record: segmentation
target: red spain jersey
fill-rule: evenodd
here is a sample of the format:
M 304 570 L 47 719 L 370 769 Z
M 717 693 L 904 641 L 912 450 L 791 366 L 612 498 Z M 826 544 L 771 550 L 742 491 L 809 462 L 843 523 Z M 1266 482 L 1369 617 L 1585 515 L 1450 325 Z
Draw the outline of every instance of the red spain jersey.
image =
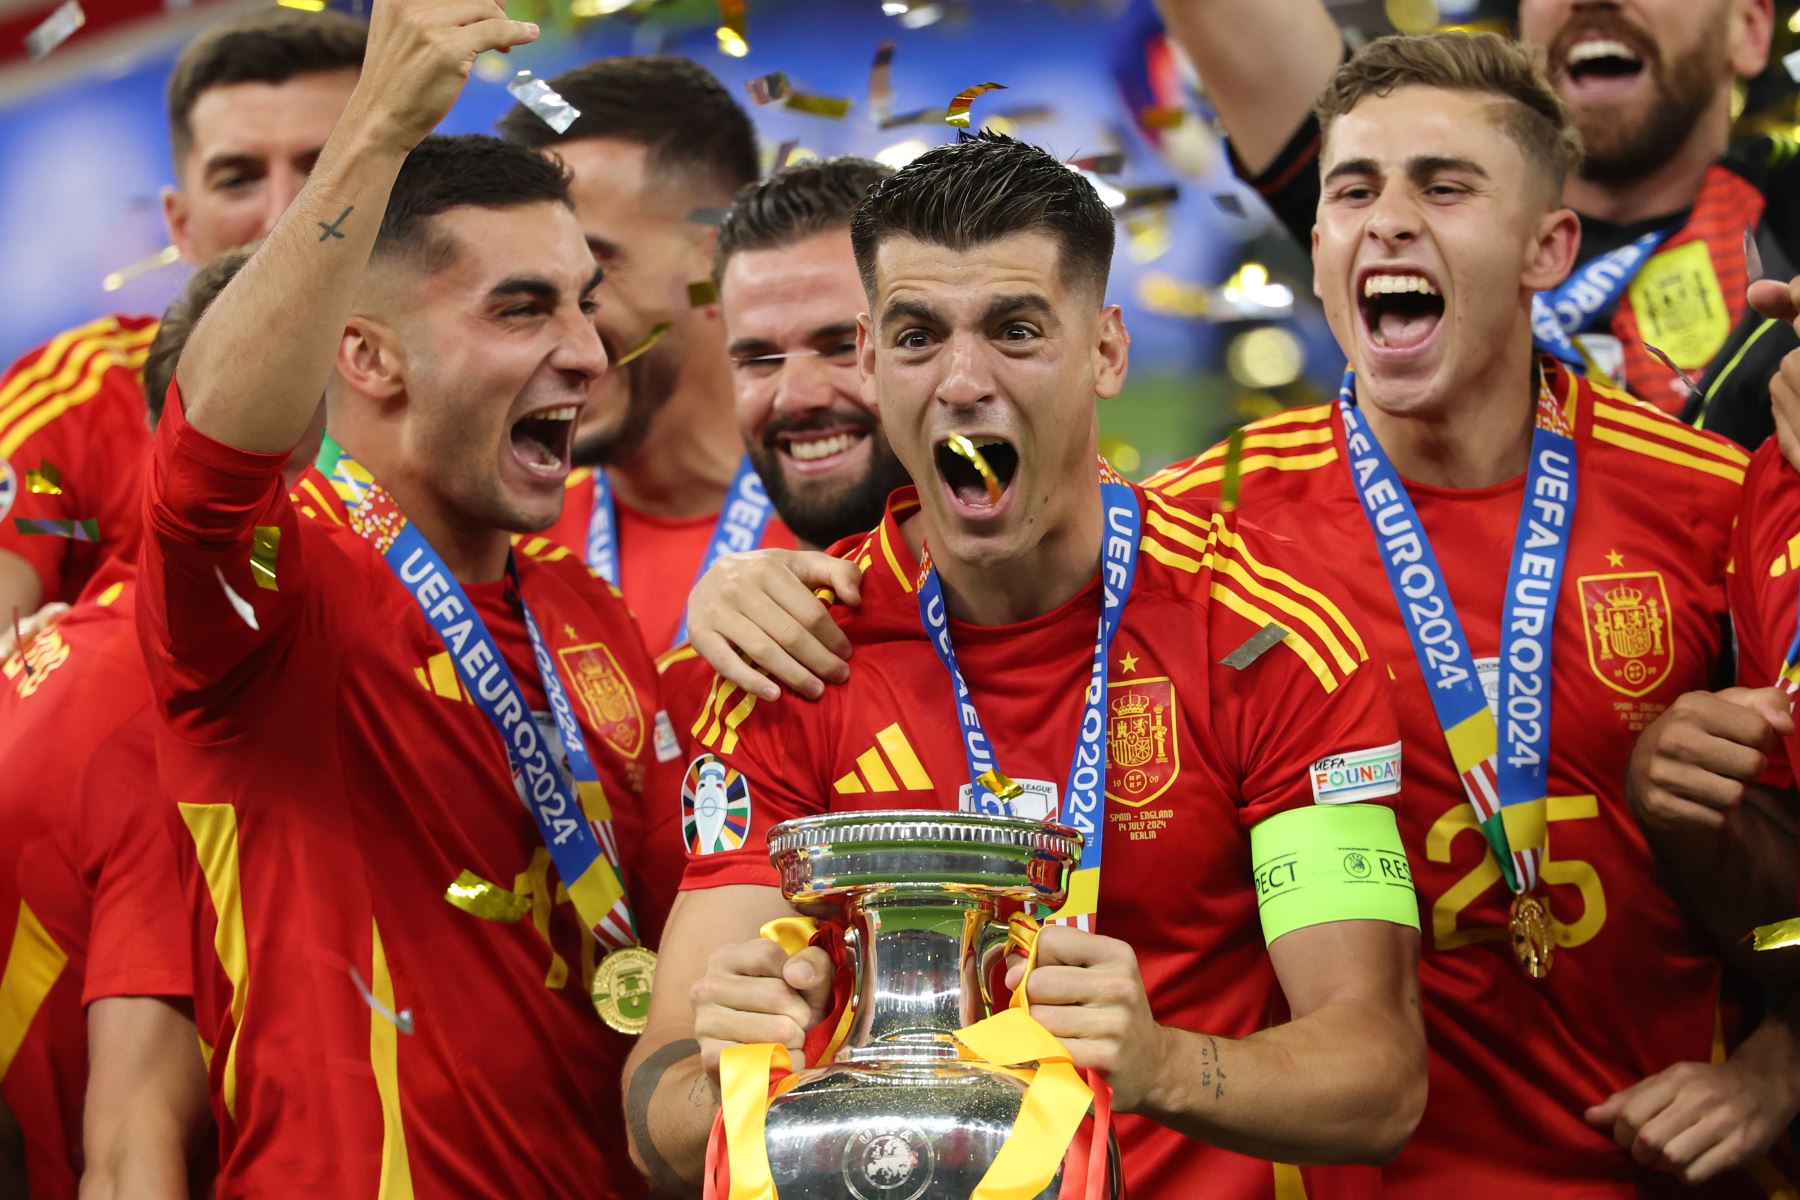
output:
M 718 520 L 717 512 L 695 517 L 666 517 L 635 510 L 618 497 L 614 492 L 619 581 L 627 605 L 639 623 L 645 645 L 658 654 L 675 645 L 683 623 L 687 599 L 712 540 Z M 594 500 L 593 468 L 574 469 L 566 478 L 563 512 L 547 533 L 552 539 L 585 555 Z M 798 544 L 777 515 L 771 514 L 758 547 L 792 549 Z
M 1508 940 L 1509 892 L 1463 792 L 1347 464 L 1343 425 L 1336 404 L 1295 410 L 1249 425 L 1242 455 L 1240 509 L 1247 518 L 1290 537 L 1350 590 L 1391 670 L 1408 775 L 1399 820 L 1425 914 L 1422 973 L 1431 1057 L 1426 1117 L 1386 1179 L 1390 1195 L 1440 1198 L 1447 1183 L 1466 1195 L 1631 1196 L 1675 1188 L 1670 1177 L 1639 1170 L 1611 1136 L 1584 1123 L 1585 1108 L 1677 1062 L 1714 1060 L 1736 1036 L 1732 1004 L 1722 1005 L 1722 964 L 1662 884 L 1622 791 L 1627 761 L 1637 734 L 1682 692 L 1711 686 L 1721 664 L 1727 543 L 1748 456 L 1732 443 L 1695 431 L 1620 392 L 1589 387 L 1558 369 L 1552 383 L 1573 428 L 1577 459 L 1576 509 L 1552 638 L 1548 842 L 1542 873 L 1557 945 L 1550 977 L 1534 983 L 1516 964 Z M 1406 485 L 1433 546 L 1493 706 L 1505 586 L 1525 484 L 1524 475 L 1493 487 L 1463 490 Z M 1145 485 L 1179 497 L 1216 494 L 1223 476 L 1222 446 L 1152 477 Z M 1762 1196 L 1763 1184 L 1740 1173 L 1682 1195 Z M 1666 520 L 1670 498 L 1680 497 L 1683 520 Z
M 1753 456 L 1746 476 L 1743 507 L 1732 535 L 1728 592 L 1738 651 L 1737 682 L 1748 687 L 1780 686 L 1782 665 L 1796 630 L 1796 607 L 1800 600 L 1800 476 L 1785 462 L 1773 437 Z M 1792 763 L 1800 760 L 1800 737 L 1798 733 L 1772 753 L 1768 784 L 1793 787 Z
M 23 1127 L 31 1196 L 75 1199 L 83 1160 L 82 1109 L 88 1077 L 86 1004 L 115 995 L 187 997 L 192 989 L 186 923 L 178 900 L 175 856 L 166 831 L 154 757 L 155 712 L 134 625 L 131 569 L 115 562 L 104 569 L 84 602 L 0 665 L 0 893 L 0 1093 Z
M 34 568 L 42 587 L 42 602 L 72 602 L 108 557 L 135 559 L 140 529 L 140 493 L 150 438 L 142 381 L 142 365 L 159 324 L 155 318 L 112 315 L 66 332 L 22 357 L 0 380 L 0 548 L 21 556 Z M 80 540 L 53 533 L 33 533 L 19 527 L 19 521 L 90 522 Z
M 1134 945 L 1155 1017 L 1165 1024 L 1239 1038 L 1286 1020 L 1285 1005 L 1261 935 L 1250 855 L 1249 829 L 1270 815 L 1316 801 L 1313 766 L 1336 755 L 1378 750 L 1394 768 L 1369 799 L 1390 795 L 1400 787 L 1397 738 L 1380 666 L 1372 661 L 1355 612 L 1292 545 L 1203 506 L 1138 493 L 1144 519 L 1135 585 L 1108 658 L 1106 828 L 1098 912 L 1099 929 Z M 860 607 L 832 609 L 857 651 L 848 681 L 813 703 L 790 697 L 764 704 L 716 678 L 691 729 L 699 752 L 682 787 L 683 825 L 691 852 L 683 889 L 742 883 L 776 885 L 764 837 L 778 821 L 826 811 L 967 806 L 969 785 L 950 678 L 926 636 L 914 589 L 918 566 L 902 526 L 918 502 L 903 488 L 855 557 L 868 563 Z M 958 661 L 1002 769 L 1025 788 L 1024 815 L 1055 814 L 1077 738 L 1101 603 L 1099 575 L 1075 597 L 1038 618 L 995 628 L 950 621 Z M 1130 1193 L 1141 1198 L 1207 1195 L 1268 1198 L 1300 1194 L 1301 1172 L 1203 1145 L 1141 1117 L 1116 1118 Z M 1333 1168 L 1308 1179 L 1314 1196 L 1367 1194 L 1376 1177 L 1370 1168 Z M 1218 662 L 1274 620 L 1296 631 L 1239 672 Z M 709 823 L 694 800 L 701 788 L 724 786 L 723 823 Z
M 493 727 L 470 698 L 443 644 L 373 545 L 350 530 L 340 498 L 316 470 L 283 495 L 280 456 L 242 453 L 188 426 L 173 388 L 149 470 L 139 624 L 166 730 L 158 736 L 162 773 L 190 795 L 171 815 L 200 940 L 218 966 L 196 978 L 196 1000 L 221 1134 L 220 1196 L 638 1196 L 642 1186 L 627 1157 L 617 1081 L 630 1041 L 601 1024 L 588 997 L 596 946 L 568 901 Z M 637 903 L 635 867 L 657 707 L 654 668 L 617 593 L 590 576 L 567 550 L 540 536 L 517 539 L 519 580 L 558 667 L 604 785 Z M 543 726 L 552 725 L 513 584 L 507 580 L 464 586 Z M 531 902 L 516 923 L 480 918 L 445 901 L 446 887 L 466 870 Z M 256 527 L 280 529 L 271 588 L 257 585 L 250 566 Z M 643 912 L 640 924 L 659 927 L 663 914 Z M 235 610 L 250 605 L 256 628 Z

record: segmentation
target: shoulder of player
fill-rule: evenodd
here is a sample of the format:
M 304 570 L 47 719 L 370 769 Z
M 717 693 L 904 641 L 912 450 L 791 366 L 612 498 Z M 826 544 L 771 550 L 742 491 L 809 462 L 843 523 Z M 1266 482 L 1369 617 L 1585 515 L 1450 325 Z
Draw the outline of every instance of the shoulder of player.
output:
M 17 452 L 26 439 L 71 412 L 95 413 L 121 403 L 141 420 L 144 409 L 141 380 L 142 365 L 159 323 L 153 318 L 110 315 L 66 331 L 23 355 L 0 378 L 0 459 Z M 104 418 L 113 419 L 117 413 L 107 412 Z
M 1696 429 L 1625 392 L 1594 384 L 1586 393 L 1586 420 L 1579 422 L 1587 448 L 1606 458 L 1623 457 L 1627 465 L 1625 476 L 1653 489 L 1680 487 L 1685 495 L 1709 496 L 1726 520 L 1735 510 L 1750 460 L 1748 451 L 1720 435 Z
M 573 603 L 584 605 L 609 624 L 631 623 L 635 633 L 635 621 L 620 590 L 584 564 L 580 556 L 569 547 L 541 534 L 513 535 L 513 546 L 522 580 L 542 579 L 553 580 L 560 593 Z
M 1283 631 L 1278 644 L 1296 656 L 1326 692 L 1333 692 L 1368 656 L 1367 644 L 1341 591 L 1292 541 L 1204 501 L 1171 499 L 1150 493 L 1147 501 L 1139 564 L 1140 584 L 1156 602 L 1181 606 L 1192 612 L 1208 633 L 1203 651 L 1208 664 L 1225 657 L 1244 643 L 1274 624 Z
M 1733 569 L 1750 581 L 1779 578 L 1800 567 L 1800 476 L 1786 463 L 1775 438 L 1771 438 L 1754 454 L 1746 476 L 1743 504 L 1732 540 L 1734 556 Z
M 1258 486 L 1266 486 L 1281 477 L 1309 473 L 1338 460 L 1331 404 L 1320 404 L 1287 410 L 1243 426 L 1244 438 L 1238 465 L 1240 477 L 1261 473 Z M 1143 486 L 1167 496 L 1216 494 L 1224 479 L 1229 442 L 1226 438 L 1199 455 L 1164 468 L 1146 479 Z

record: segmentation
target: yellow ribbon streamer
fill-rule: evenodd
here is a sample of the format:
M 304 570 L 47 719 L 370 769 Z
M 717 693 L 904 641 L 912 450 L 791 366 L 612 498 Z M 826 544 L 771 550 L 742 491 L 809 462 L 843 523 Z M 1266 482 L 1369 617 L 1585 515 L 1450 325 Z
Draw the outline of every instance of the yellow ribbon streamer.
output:
M 1754 950 L 1761 951 L 1781 949 L 1800 944 L 1800 917 L 1757 927 L 1752 934 Z

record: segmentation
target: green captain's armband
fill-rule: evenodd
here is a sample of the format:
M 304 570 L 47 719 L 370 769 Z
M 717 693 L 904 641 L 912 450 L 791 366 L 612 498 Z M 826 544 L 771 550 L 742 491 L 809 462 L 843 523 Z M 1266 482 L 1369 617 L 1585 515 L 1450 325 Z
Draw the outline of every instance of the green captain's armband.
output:
M 1392 809 L 1374 804 L 1311 805 L 1279 813 L 1251 829 L 1251 851 L 1258 906 L 1266 944 L 1296 929 L 1346 920 L 1379 920 L 1419 929 L 1418 912 L 1411 874 Z

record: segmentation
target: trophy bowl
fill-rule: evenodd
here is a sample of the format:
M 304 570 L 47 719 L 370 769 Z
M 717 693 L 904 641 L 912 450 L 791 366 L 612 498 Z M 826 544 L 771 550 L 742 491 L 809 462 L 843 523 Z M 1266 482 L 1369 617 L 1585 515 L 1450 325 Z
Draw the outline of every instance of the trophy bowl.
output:
M 1082 845 L 1079 833 L 1059 824 L 960 812 L 909 810 L 830 813 L 789 821 L 770 829 L 767 844 L 787 898 L 804 911 L 841 918 L 854 979 L 846 1035 L 830 1061 L 794 1073 L 769 1103 L 765 1137 L 771 1170 L 781 1200 L 950 1200 L 969 1196 L 1010 1134 L 1026 1085 L 1017 1076 L 959 1053 L 955 1032 L 990 1015 L 994 1001 L 986 981 L 1006 946 L 1006 916 L 1024 905 L 1060 906 Z M 1061 1170 L 1039 1197 L 1053 1200 L 1063 1191 Z M 1114 1194 L 1118 1193 L 1116 1150 L 1110 1153 Z

